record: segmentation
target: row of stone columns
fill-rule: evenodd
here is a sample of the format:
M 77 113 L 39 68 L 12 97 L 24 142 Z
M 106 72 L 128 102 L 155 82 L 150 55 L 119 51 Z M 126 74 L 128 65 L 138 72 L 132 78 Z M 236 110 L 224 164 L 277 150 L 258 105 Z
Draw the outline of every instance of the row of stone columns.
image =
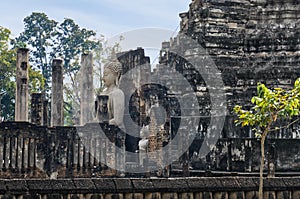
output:
M 29 78 L 28 67 L 29 69 L 28 54 L 29 50 L 25 48 L 21 48 L 17 50 L 16 89 L 15 112 L 15 121 L 22 121 L 27 122 L 29 121 L 28 114 L 28 108 L 29 90 L 28 86 Z M 92 120 L 93 118 L 94 91 L 93 84 L 93 67 L 92 54 L 82 54 L 81 61 L 80 95 L 81 99 L 80 116 L 80 125 L 83 125 Z M 64 122 L 63 109 L 63 60 L 59 59 L 54 59 L 52 63 L 52 79 L 51 102 L 51 115 L 50 126 L 63 126 Z M 31 97 L 31 122 L 38 125 L 48 125 L 48 116 L 47 101 L 42 93 L 33 93 Z

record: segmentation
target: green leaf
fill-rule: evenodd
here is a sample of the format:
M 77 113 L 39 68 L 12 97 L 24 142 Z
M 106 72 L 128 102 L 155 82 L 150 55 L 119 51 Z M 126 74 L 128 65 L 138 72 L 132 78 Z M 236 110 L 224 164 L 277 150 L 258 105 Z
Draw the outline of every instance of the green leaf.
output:
M 300 87 L 300 78 L 299 78 L 295 81 L 294 86 L 296 88 Z
M 255 133 L 255 137 L 257 138 L 261 138 L 262 137 L 261 133 Z
M 251 101 L 253 104 L 257 104 L 261 102 L 262 102 L 263 99 L 259 97 L 255 96 L 253 97 L 252 97 Z

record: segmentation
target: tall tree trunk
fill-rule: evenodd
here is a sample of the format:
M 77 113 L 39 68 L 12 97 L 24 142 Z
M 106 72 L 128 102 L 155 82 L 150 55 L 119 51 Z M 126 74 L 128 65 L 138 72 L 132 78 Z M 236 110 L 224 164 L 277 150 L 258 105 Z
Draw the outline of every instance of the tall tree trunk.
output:
M 265 156 L 264 147 L 266 136 L 264 132 L 261 138 L 261 159 L 260 172 L 260 176 L 259 191 L 259 199 L 263 199 L 263 176 L 264 162 Z

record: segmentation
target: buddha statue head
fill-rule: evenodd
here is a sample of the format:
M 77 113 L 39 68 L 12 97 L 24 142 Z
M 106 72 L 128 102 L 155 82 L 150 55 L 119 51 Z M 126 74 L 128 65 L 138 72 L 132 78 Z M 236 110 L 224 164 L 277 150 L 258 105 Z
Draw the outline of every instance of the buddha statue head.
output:
M 114 61 L 109 62 L 104 65 L 103 77 L 103 81 L 105 85 L 108 89 L 113 87 L 118 86 L 119 80 L 121 75 L 122 67 L 121 63 L 117 60 L 112 60 Z

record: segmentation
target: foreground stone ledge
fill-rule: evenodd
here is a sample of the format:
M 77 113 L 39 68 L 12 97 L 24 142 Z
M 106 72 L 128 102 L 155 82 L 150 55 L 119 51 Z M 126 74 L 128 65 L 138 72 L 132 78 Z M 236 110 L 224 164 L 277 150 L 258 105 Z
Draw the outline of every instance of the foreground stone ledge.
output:
M 4 194 L 8 193 L 15 194 L 33 193 L 44 194 L 49 194 L 53 193 L 62 194 L 96 194 L 143 193 L 190 193 L 201 192 L 220 193 L 227 192 L 230 194 L 235 191 L 237 195 L 242 193 L 247 195 L 258 190 L 259 178 L 247 177 L 210 177 L 208 178 L 202 177 L 200 178 L 118 178 L 98 178 L 86 179 L 82 178 L 74 179 L 58 179 L 54 180 L 44 179 L 6 179 L 0 180 L 0 194 Z M 264 180 L 264 190 L 269 193 L 288 191 L 293 191 L 294 196 L 300 192 L 300 177 L 280 178 L 268 178 Z

